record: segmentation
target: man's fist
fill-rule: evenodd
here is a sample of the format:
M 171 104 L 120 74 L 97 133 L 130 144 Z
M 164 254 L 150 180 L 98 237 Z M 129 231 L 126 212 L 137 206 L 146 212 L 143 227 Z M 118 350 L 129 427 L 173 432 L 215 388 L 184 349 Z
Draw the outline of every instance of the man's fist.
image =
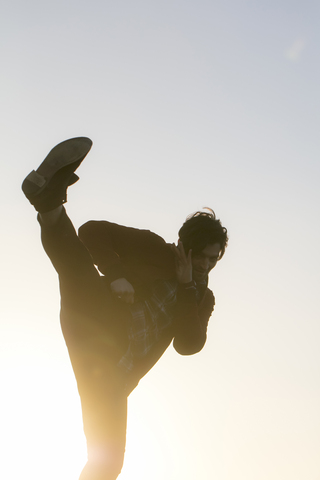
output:
M 135 292 L 133 286 L 124 278 L 120 278 L 110 283 L 110 286 L 112 293 L 122 301 L 126 303 L 133 304 L 134 302 L 134 294 Z

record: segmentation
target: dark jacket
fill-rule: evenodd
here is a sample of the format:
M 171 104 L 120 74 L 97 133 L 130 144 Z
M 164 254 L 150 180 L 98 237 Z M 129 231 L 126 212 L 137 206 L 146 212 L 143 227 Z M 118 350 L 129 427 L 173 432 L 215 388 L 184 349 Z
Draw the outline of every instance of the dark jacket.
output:
M 89 251 L 100 272 L 104 275 L 109 284 L 116 279 L 124 277 L 132 284 L 135 290 L 135 298 L 140 299 L 146 298 L 150 294 L 153 281 L 160 279 L 171 279 L 175 277 L 175 268 L 174 255 L 169 245 L 162 238 L 151 231 L 122 226 L 105 221 L 89 221 L 80 227 L 78 235 Z M 187 289 L 185 284 L 178 284 L 176 312 L 172 326 L 164 330 L 159 341 L 148 354 L 146 358 L 137 360 L 132 375 L 138 381 L 158 360 L 173 340 L 173 346 L 180 355 L 190 355 L 199 352 L 203 347 L 206 341 L 207 325 L 214 307 L 214 295 L 210 289 L 205 287 L 201 300 L 197 301 L 195 289 Z

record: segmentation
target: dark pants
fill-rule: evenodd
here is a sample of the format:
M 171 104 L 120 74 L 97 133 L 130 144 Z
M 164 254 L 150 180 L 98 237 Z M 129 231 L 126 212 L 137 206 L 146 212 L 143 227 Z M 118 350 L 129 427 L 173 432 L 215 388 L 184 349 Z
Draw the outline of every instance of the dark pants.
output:
M 64 211 L 56 225 L 52 226 L 42 225 L 41 234 L 43 246 L 59 276 L 61 299 L 61 325 L 76 379 L 81 402 L 84 431 L 87 440 L 88 460 L 78 480 L 115 480 L 122 469 L 125 448 L 127 411 L 127 396 L 125 392 L 125 375 L 116 365 L 128 346 L 127 324 L 131 315 L 127 305 L 114 299 L 108 287 L 94 266 L 89 253 L 78 237 L 71 222 Z

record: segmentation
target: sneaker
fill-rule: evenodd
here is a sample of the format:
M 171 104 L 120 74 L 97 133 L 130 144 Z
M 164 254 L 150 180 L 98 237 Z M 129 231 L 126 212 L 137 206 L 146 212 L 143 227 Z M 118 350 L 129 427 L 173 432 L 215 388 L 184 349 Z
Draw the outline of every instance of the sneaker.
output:
M 54 209 L 67 202 L 67 188 L 76 182 L 79 178 L 74 172 L 91 149 L 92 141 L 84 136 L 67 140 L 57 145 L 52 149 L 36 171 L 33 170 L 25 179 L 22 184 L 22 189 L 26 197 L 39 213 L 44 213 Z

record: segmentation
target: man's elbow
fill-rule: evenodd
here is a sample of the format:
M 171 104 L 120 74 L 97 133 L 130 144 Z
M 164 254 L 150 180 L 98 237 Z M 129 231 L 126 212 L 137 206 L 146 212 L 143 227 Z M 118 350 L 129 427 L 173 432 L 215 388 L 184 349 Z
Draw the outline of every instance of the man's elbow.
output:
M 204 346 L 206 342 L 206 336 L 202 336 L 204 337 L 192 338 L 183 338 L 175 337 L 173 343 L 173 345 L 176 351 L 181 355 L 193 355 L 200 352 Z

